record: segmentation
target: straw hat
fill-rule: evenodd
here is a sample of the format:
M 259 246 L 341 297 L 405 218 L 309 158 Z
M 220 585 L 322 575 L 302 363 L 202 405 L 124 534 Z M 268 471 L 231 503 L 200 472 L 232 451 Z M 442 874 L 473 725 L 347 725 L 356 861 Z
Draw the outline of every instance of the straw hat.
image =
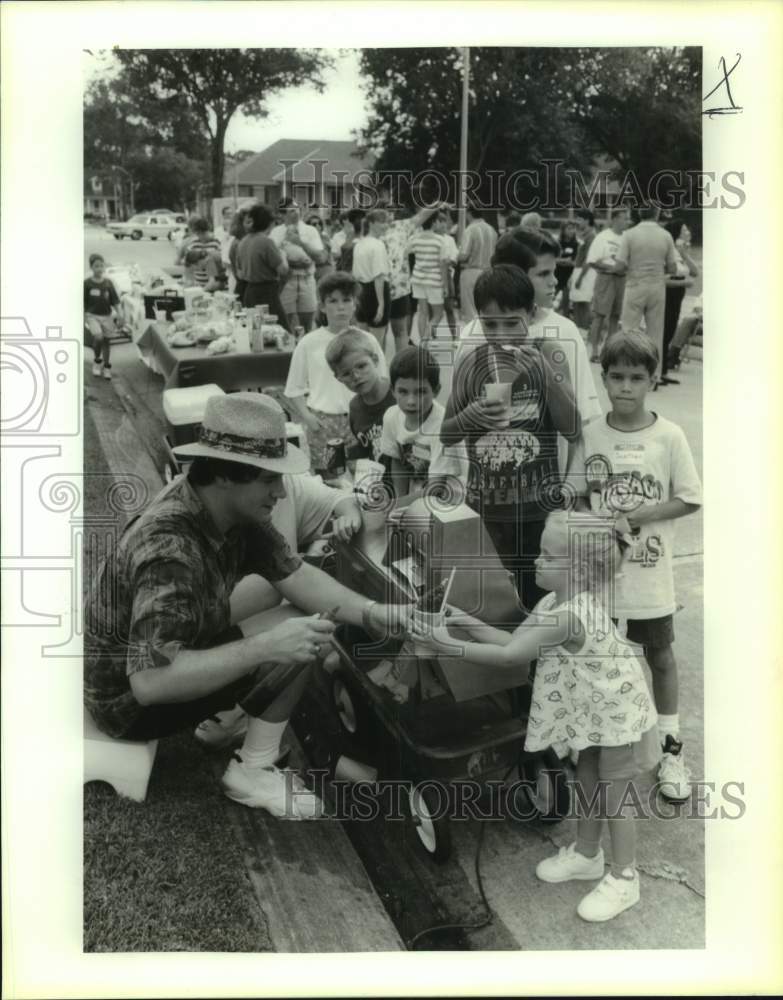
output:
M 276 400 L 264 394 L 249 392 L 241 392 L 212 397 L 207 402 L 198 441 L 173 448 L 175 456 L 182 459 L 210 458 L 250 465 L 273 472 L 294 474 L 309 471 L 309 461 L 301 449 L 287 443 L 284 412 Z

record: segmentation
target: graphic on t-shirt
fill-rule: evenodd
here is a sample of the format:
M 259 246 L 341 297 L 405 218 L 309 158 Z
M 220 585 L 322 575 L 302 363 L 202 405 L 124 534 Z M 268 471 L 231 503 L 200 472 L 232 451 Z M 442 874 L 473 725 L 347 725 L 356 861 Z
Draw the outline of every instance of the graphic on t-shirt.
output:
M 416 441 L 412 441 L 399 444 L 402 464 L 411 469 L 414 477 L 419 478 L 427 478 L 429 470 L 430 458 L 430 448 L 428 444 L 424 444 Z
M 644 448 L 617 446 L 614 464 L 605 454 L 596 453 L 586 459 L 585 467 L 591 510 L 627 515 L 646 503 L 661 503 L 664 499 L 664 489 L 662 484 L 653 474 L 644 474 L 633 466 L 644 461 Z M 633 536 L 631 545 L 624 558 L 624 562 L 638 564 L 644 568 L 654 567 L 664 554 L 663 536 L 655 533 Z
M 381 452 L 382 423 L 376 423 L 366 428 L 355 430 L 355 436 L 361 448 L 363 456 L 370 457 L 376 461 L 380 460 Z

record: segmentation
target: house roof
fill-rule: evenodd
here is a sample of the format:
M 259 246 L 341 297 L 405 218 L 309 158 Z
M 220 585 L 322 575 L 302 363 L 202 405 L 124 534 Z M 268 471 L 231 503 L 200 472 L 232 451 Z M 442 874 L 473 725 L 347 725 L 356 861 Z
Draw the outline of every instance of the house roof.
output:
M 352 141 L 295 139 L 282 139 L 241 163 L 236 171 L 236 183 L 240 185 L 253 185 L 277 183 L 282 182 L 285 173 L 286 180 L 298 183 L 314 183 L 322 177 L 325 183 L 334 183 L 335 179 L 351 180 L 359 170 L 371 169 L 373 162 L 372 158 L 355 156 L 356 144 Z M 226 179 L 234 184 L 234 174 L 231 168 Z M 321 167 L 318 161 L 325 161 Z

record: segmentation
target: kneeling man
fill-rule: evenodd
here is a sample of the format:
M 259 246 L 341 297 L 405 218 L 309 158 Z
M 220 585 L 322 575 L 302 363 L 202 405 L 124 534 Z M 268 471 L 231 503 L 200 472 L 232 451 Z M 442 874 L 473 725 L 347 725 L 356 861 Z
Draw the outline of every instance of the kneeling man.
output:
M 284 412 L 272 398 L 257 393 L 235 393 L 209 400 L 198 442 L 174 449 L 178 457 L 192 460 L 191 470 L 164 489 L 145 512 L 129 524 L 114 551 L 109 552 L 91 586 L 85 608 L 85 704 L 102 730 L 113 736 L 140 740 L 161 737 L 182 730 L 238 703 L 250 717 L 245 741 L 222 777 L 223 790 L 231 799 L 291 819 L 315 818 L 322 813 L 319 799 L 274 766 L 284 728 L 308 681 L 309 667 L 327 646 L 334 625 L 315 616 L 289 620 L 264 633 L 244 638 L 238 627 L 230 625 L 230 596 L 237 582 L 248 573 L 259 573 L 293 604 L 311 614 L 338 606 L 340 620 L 383 633 L 406 622 L 412 608 L 377 604 L 345 588 L 319 569 L 303 563 L 269 522 L 275 502 L 285 495 L 281 475 L 306 473 L 310 465 L 302 452 L 286 442 Z

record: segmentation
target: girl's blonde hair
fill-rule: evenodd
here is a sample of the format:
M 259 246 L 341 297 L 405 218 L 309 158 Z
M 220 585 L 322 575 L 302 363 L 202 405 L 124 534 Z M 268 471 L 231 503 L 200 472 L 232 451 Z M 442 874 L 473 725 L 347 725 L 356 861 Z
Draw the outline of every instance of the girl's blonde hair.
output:
M 621 565 L 624 543 L 615 531 L 613 517 L 589 511 L 570 511 L 551 512 L 547 519 L 547 525 L 562 528 L 568 538 L 568 555 L 572 571 L 583 568 L 583 580 L 587 589 L 606 600 Z

